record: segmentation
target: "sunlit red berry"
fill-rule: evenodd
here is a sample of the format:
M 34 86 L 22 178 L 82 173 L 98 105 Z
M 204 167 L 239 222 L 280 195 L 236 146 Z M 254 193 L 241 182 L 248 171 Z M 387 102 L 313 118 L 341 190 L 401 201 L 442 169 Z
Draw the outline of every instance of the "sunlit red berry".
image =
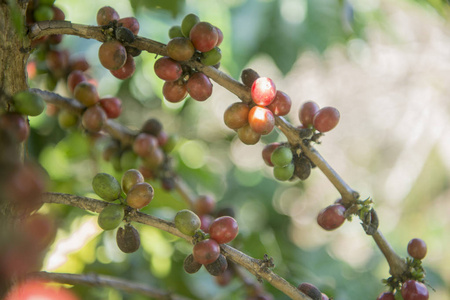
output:
M 250 109 L 248 116 L 248 121 L 251 128 L 257 133 L 264 135 L 269 134 L 273 130 L 275 123 L 275 119 L 272 112 L 268 108 L 258 106 L 254 106 L 254 107 Z
M 276 87 L 274 83 L 270 78 L 264 77 L 260 77 L 253 82 L 251 89 L 251 96 L 253 100 L 257 105 L 264 106 L 271 104 L 274 99 L 276 95 Z

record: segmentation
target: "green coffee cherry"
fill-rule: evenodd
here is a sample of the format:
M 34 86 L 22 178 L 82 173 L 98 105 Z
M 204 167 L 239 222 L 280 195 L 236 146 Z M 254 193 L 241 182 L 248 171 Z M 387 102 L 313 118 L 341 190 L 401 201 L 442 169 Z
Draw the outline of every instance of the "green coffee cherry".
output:
M 27 91 L 23 91 L 14 95 L 13 98 L 14 107 L 18 113 L 31 116 L 36 116 L 42 113 L 45 107 L 45 103 L 43 99 L 38 95 Z
M 213 49 L 207 52 L 202 53 L 200 60 L 202 64 L 209 66 L 215 65 L 219 63 L 222 57 L 221 51 L 220 48 L 216 47 L 213 48 Z
M 34 12 L 34 17 L 35 21 L 39 21 L 52 20 L 54 16 L 54 12 L 52 8 L 50 6 L 40 5 Z
M 293 158 L 293 155 L 291 150 L 289 147 L 281 146 L 274 150 L 271 156 L 271 161 L 274 166 L 277 166 L 282 167 L 287 165 L 291 163 Z
M 290 164 L 280 167 L 282 166 L 274 166 L 273 171 L 274 177 L 279 180 L 281 181 L 285 181 L 290 179 L 293 175 L 294 173 L 295 167 L 293 163 L 290 163 Z
M 124 217 L 124 210 L 123 206 L 119 205 L 108 205 L 101 211 L 98 217 L 98 225 L 104 230 L 112 230 L 118 227 L 121 223 Z
M 192 28 L 195 25 L 200 22 L 200 20 L 198 16 L 194 14 L 191 13 L 191 14 L 186 15 L 182 21 L 181 25 L 181 29 L 182 33 L 185 37 L 189 37 L 189 34 Z
M 121 187 L 118 181 L 114 177 L 109 174 L 105 173 L 99 173 L 93 178 L 92 185 L 95 193 L 103 199 L 107 201 L 113 201 L 119 198 L 121 191 Z
M 201 224 L 200 218 L 193 212 L 189 210 L 185 209 L 183 209 L 176 214 L 175 219 L 175 225 L 178 230 L 183 233 L 190 236 L 193 236 L 198 229 L 200 228 Z
M 168 34 L 170 39 L 177 37 L 182 37 L 184 36 L 181 30 L 181 26 L 175 25 L 170 28 Z

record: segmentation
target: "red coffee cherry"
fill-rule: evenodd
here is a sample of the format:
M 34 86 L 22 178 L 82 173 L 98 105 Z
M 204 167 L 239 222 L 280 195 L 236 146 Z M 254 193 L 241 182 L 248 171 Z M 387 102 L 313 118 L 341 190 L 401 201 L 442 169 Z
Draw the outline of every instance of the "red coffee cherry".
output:
M 127 205 L 134 208 L 139 209 L 140 209 L 146 206 L 150 203 L 154 196 L 154 192 L 153 187 L 149 184 L 145 182 L 141 182 L 143 183 L 138 183 L 133 186 L 128 192 L 126 200 Z
M 209 228 L 210 238 L 215 240 L 217 243 L 222 244 L 227 243 L 233 240 L 237 235 L 239 230 L 237 222 L 235 219 L 229 216 L 224 216 L 216 219 L 212 222 Z
M 275 123 L 275 119 L 272 112 L 268 109 L 260 106 L 255 106 L 250 109 L 248 116 L 248 121 L 251 128 L 257 133 L 264 135 L 269 134 L 273 130 Z
M 209 233 L 209 229 L 210 225 L 214 220 L 214 219 L 211 215 L 207 214 L 203 215 L 200 215 L 199 217 L 201 221 L 201 225 L 200 229 L 206 233 Z
M 215 28 L 218 34 L 218 40 L 216 44 L 216 47 L 220 46 L 221 42 L 222 44 L 223 38 L 224 38 L 223 33 L 220 28 L 216 27 Z
M 166 81 L 163 86 L 163 94 L 166 100 L 173 103 L 179 102 L 186 98 L 187 94 L 188 94 L 187 91 L 186 86 L 183 82 L 179 81 Z
M 314 128 L 320 132 L 327 132 L 331 130 L 336 127 L 339 121 L 340 117 L 339 111 L 335 108 L 333 107 L 324 107 L 319 110 L 314 116 L 313 120 L 313 124 Z
M 189 78 L 186 84 L 186 88 L 190 96 L 195 100 L 200 101 L 204 101 L 210 97 L 211 96 L 213 87 L 211 82 L 209 78 L 204 74 L 199 72 L 196 72 Z
M 167 81 L 173 81 L 178 80 L 181 76 L 183 71 L 181 66 L 179 63 L 167 56 L 159 58 L 156 62 L 155 61 L 154 68 L 155 74 L 161 79 Z
M 427 246 L 425 242 L 421 239 L 415 238 L 411 240 L 410 240 L 407 247 L 408 254 L 412 257 L 419 260 L 423 259 L 426 255 L 427 251 Z
M 195 53 L 195 49 L 190 39 L 181 37 L 175 37 L 169 41 L 166 48 L 168 53 L 168 56 L 176 61 L 186 61 L 190 59 L 193 55 Z
M 207 22 L 199 22 L 193 26 L 189 33 L 189 37 L 193 44 L 195 48 L 201 52 L 206 52 L 212 50 L 216 45 L 218 41 L 218 36 L 219 38 L 218 32 L 214 26 Z
M 139 31 L 140 27 L 138 20 L 134 17 L 125 17 L 127 18 L 122 18 L 118 20 L 118 25 L 127 28 L 135 35 L 137 35 Z
M 123 80 L 130 78 L 134 73 L 136 68 L 135 62 L 133 56 L 129 54 L 127 54 L 127 58 L 125 64 L 120 68 L 116 70 L 110 70 L 111 74 L 117 78 Z
M 276 94 L 275 98 L 271 104 L 266 107 L 271 110 L 275 116 L 283 116 L 288 114 L 291 108 L 292 102 L 289 96 L 285 93 L 281 91 L 277 91 Z
M 78 70 L 74 70 L 68 75 L 67 82 L 68 87 L 71 93 L 75 93 L 74 92 L 75 87 L 81 82 L 89 80 L 88 79 L 82 71 Z
M 271 160 L 271 157 L 274 150 L 281 146 L 281 144 L 277 142 L 269 144 L 268 144 L 263 148 L 262 155 L 263 159 L 266 164 L 267 165 L 273 167 L 274 165 Z
M 101 8 L 98 10 L 97 15 L 96 20 L 97 18 L 97 23 L 99 26 L 108 25 L 111 21 L 115 20 L 119 20 L 119 15 L 115 9 L 109 6 L 105 6 Z
M 344 206 L 340 204 L 334 204 L 325 208 L 318 214 L 317 221 L 320 226 L 326 230 L 333 230 L 339 227 L 344 223 L 345 219 L 346 219 L 344 215 L 345 211 L 346 210 Z
M 260 139 L 261 138 L 261 134 L 254 131 L 250 126 L 250 124 L 248 124 L 238 129 L 237 133 L 239 138 L 244 144 L 249 145 L 253 145 L 257 143 Z
M 109 70 L 117 70 L 124 66 L 126 62 L 127 58 L 127 53 L 125 48 L 119 41 L 114 40 L 103 43 L 100 47 L 98 56 L 102 66 Z
M 391 292 L 384 292 L 378 296 L 376 300 L 395 300 L 395 295 Z
M 83 72 L 88 70 L 90 66 L 86 59 L 83 57 L 74 57 L 76 58 L 71 58 L 69 62 L 69 66 L 72 71 L 78 70 Z
M 69 63 L 68 62 L 68 54 L 64 51 L 53 50 L 49 50 L 46 55 L 46 59 L 45 59 L 48 69 L 57 77 L 59 77 L 65 73 Z
M 107 117 L 105 111 L 99 106 L 91 106 L 83 113 L 82 118 L 82 124 L 85 129 L 91 132 L 99 132 L 102 128 L 106 121 Z
M 251 89 L 251 96 L 253 100 L 257 105 L 264 106 L 271 104 L 275 97 L 276 93 L 276 87 L 274 83 L 270 78 L 264 77 L 260 77 L 253 82 Z
M 158 147 L 158 142 L 157 138 L 151 135 L 144 133 L 140 133 L 135 139 L 133 143 L 133 151 L 138 155 L 141 157 L 146 157 L 150 155 L 154 152 L 155 152 Z
M 414 280 L 409 280 L 405 282 L 404 282 L 401 289 L 401 293 L 404 300 L 428 300 L 429 298 L 429 293 L 426 286 L 422 283 Z
M 122 109 L 122 104 L 121 100 L 115 97 L 106 97 L 108 98 L 103 98 L 99 100 L 99 103 L 101 107 L 102 107 L 106 114 L 109 119 L 113 119 L 119 117 L 121 113 Z
M 209 195 L 200 195 L 202 196 L 198 196 L 193 205 L 195 212 L 199 215 L 211 214 L 214 210 L 216 205 L 216 203 L 213 197 Z
M 248 114 L 250 110 L 249 106 L 246 104 L 242 102 L 237 102 L 232 104 L 225 110 L 224 115 L 224 121 L 227 127 L 231 129 L 235 129 L 235 130 L 240 128 L 247 124 L 248 124 Z
M 307 102 L 303 103 L 299 110 L 299 119 L 301 123 L 305 128 L 309 127 L 313 125 L 313 120 L 314 116 L 320 109 L 316 102 L 310 101 Z
M 79 102 L 88 107 L 95 105 L 99 100 L 99 96 L 96 87 L 92 84 L 86 81 L 83 81 L 78 84 L 77 85 L 74 90 L 74 96 Z
M 20 143 L 24 141 L 28 138 L 29 132 L 29 127 L 28 123 L 22 115 L 17 113 L 8 113 L 6 114 L 0 115 L 0 128 L 11 133 L 11 135 L 17 140 L 15 141 Z
M 220 254 L 220 249 L 219 245 L 215 240 L 211 239 L 209 239 L 201 241 L 194 245 L 193 250 L 193 254 L 194 258 L 198 263 L 206 265 L 212 263 L 217 260 Z

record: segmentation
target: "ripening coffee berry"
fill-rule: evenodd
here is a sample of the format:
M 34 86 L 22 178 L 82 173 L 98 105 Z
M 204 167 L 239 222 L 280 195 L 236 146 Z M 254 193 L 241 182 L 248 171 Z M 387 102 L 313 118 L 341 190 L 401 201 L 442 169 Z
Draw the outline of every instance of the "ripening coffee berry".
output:
M 184 37 L 184 36 L 181 30 L 181 26 L 177 25 L 173 25 L 169 30 L 168 34 L 170 39 L 172 39 L 176 37 Z
M 214 26 L 207 22 L 199 22 L 192 27 L 189 33 L 189 37 L 193 44 L 196 49 L 201 52 L 207 52 L 213 49 L 216 45 L 218 41 L 218 33 Z
M 165 56 L 160 58 L 155 62 L 154 67 L 154 71 L 157 76 L 161 79 L 167 81 L 173 81 L 178 80 L 181 76 L 183 72 L 181 65 L 176 61 L 167 56 Z
M 216 205 L 216 203 L 213 197 L 209 195 L 201 195 L 199 196 L 198 196 L 193 205 L 195 212 L 199 215 L 211 214 L 214 210 Z
M 78 114 L 72 113 L 71 111 L 64 109 L 62 109 L 58 114 L 58 123 L 62 129 L 66 129 L 71 128 L 77 125 L 79 120 L 79 118 Z
M 401 288 L 401 294 L 404 300 L 428 300 L 429 298 L 429 293 L 426 286 L 422 283 L 414 280 L 409 280 L 405 282 L 404 282 Z
M 118 25 L 121 26 L 122 26 L 128 29 L 135 35 L 137 35 L 139 31 L 140 27 L 138 20 L 134 17 L 126 17 L 118 20 Z
M 273 169 L 273 174 L 276 179 L 281 181 L 285 181 L 289 180 L 293 176 L 295 168 L 294 164 L 292 162 L 287 165 L 283 166 L 279 166 L 275 165 Z
M 73 70 L 68 76 L 67 81 L 67 85 L 71 93 L 74 93 L 74 90 L 77 85 L 81 82 L 86 81 L 88 80 L 84 73 L 80 70 Z
M 59 78 L 64 75 L 67 69 L 68 65 L 68 55 L 66 51 L 50 50 L 49 50 L 46 55 L 46 56 L 45 60 L 48 68 L 55 77 Z
M 213 87 L 211 82 L 209 78 L 204 74 L 199 72 L 196 72 L 189 78 L 186 84 L 186 88 L 190 96 L 195 100 L 200 101 L 204 101 L 210 97 L 211 96 Z
M 138 183 L 133 186 L 129 191 L 127 195 L 126 202 L 128 206 L 138 209 L 140 209 L 144 207 L 150 203 L 153 198 L 154 194 L 154 192 L 153 187 L 149 184 L 145 182 L 141 182 L 143 183 Z
M 122 175 L 121 182 L 122 189 L 125 194 L 129 194 L 128 193 L 136 184 L 144 182 L 144 178 L 140 171 L 135 169 L 129 169 Z
M 122 109 L 122 103 L 120 99 L 115 97 L 107 97 L 99 100 L 99 103 L 105 112 L 107 116 L 107 118 L 112 119 L 119 117 L 121 113 Z
M 220 28 L 216 27 L 215 28 L 218 34 L 218 40 L 216 44 L 216 47 L 220 46 L 221 42 L 222 44 L 223 38 L 224 38 L 223 33 Z
M 276 87 L 274 83 L 270 78 L 264 77 L 260 77 L 255 80 L 252 85 L 251 90 L 251 96 L 254 102 L 258 105 L 262 106 L 266 106 L 272 103 L 275 98 L 276 94 Z
M 191 236 L 193 236 L 198 229 L 200 229 L 201 223 L 200 218 L 193 212 L 187 209 L 182 209 L 184 210 L 181 210 L 175 215 L 174 222 L 177 229 L 184 234 Z
M 0 115 L 0 129 L 10 132 L 15 141 L 20 143 L 26 140 L 29 134 L 29 127 L 28 123 L 22 115 L 17 113 L 8 113 Z
M 254 82 L 260 77 L 258 73 L 252 69 L 248 68 L 246 69 L 244 69 L 241 74 L 241 79 L 244 85 L 245 85 L 250 88 L 251 88 Z
M 152 119 L 148 119 L 143 125 L 141 129 L 142 132 L 145 133 L 152 135 L 156 137 L 162 132 L 163 126 L 160 121 L 154 118 L 150 118 Z
M 341 226 L 344 222 L 346 218 L 345 217 L 345 210 L 346 210 L 344 206 L 340 204 L 334 204 L 325 208 L 321 211 L 319 213 L 317 219 L 318 224 L 324 229 L 327 230 L 333 230 Z
M 140 246 L 140 237 L 139 233 L 136 228 L 129 224 L 128 224 L 123 228 L 119 228 L 116 234 L 116 241 L 119 248 L 122 252 L 127 253 L 132 253 L 138 250 Z
M 407 251 L 410 256 L 414 258 L 419 260 L 423 259 L 426 255 L 427 251 L 427 246 L 425 242 L 421 239 L 417 238 L 413 238 L 415 239 L 410 240 L 407 247 Z
M 163 151 L 162 149 L 158 147 L 150 154 L 142 158 L 143 159 L 142 161 L 143 165 L 150 169 L 155 169 L 163 163 L 164 161 L 165 156 Z
M 384 292 L 378 296 L 376 300 L 395 300 L 395 295 L 391 292 Z
M 200 215 L 199 217 L 201 221 L 201 225 L 200 229 L 206 233 L 209 233 L 209 228 L 210 224 L 214 221 L 214 219 L 211 215 L 207 214 L 203 215 Z
M 255 106 L 250 109 L 248 116 L 248 121 L 251 128 L 257 133 L 264 135 L 269 134 L 273 129 L 275 125 L 275 119 L 273 113 L 268 109 L 264 107 L 259 106 Z
M 168 56 L 176 61 L 186 61 L 190 59 L 193 55 L 195 53 L 195 49 L 190 39 L 188 38 L 179 37 L 175 37 L 169 41 L 166 48 L 168 53 Z
M 289 96 L 285 93 L 281 91 L 277 91 L 276 94 L 275 98 L 270 105 L 266 107 L 271 110 L 275 116 L 283 116 L 288 114 L 291 108 L 292 102 Z
M 285 146 L 281 146 L 276 148 L 273 152 L 271 156 L 271 161 L 274 166 L 278 166 L 282 167 L 287 165 L 291 163 L 293 158 L 293 156 L 292 152 L 290 148 Z
M 338 110 L 336 108 L 332 107 L 323 107 L 315 114 L 313 120 L 313 124 L 314 128 L 320 132 L 327 132 L 331 130 L 336 127 L 338 123 L 340 118 L 340 114 Z
M 194 27 L 198 22 L 199 24 L 200 20 L 198 16 L 192 13 L 187 15 L 183 18 L 181 25 L 181 31 L 184 36 L 185 37 L 189 37 L 190 32 L 193 26 Z
M 221 254 L 220 254 L 217 260 L 212 263 L 208 264 L 205 265 L 206 270 L 213 276 L 218 276 L 224 273 L 225 271 L 228 267 L 228 263 L 226 257 Z
M 274 165 L 271 160 L 271 156 L 275 149 L 276 149 L 281 146 L 281 144 L 277 142 L 268 144 L 263 148 L 262 153 L 262 157 L 266 165 L 273 167 Z
M 301 123 L 305 128 L 309 127 L 313 125 L 313 121 L 314 115 L 318 112 L 320 108 L 319 108 L 318 104 L 312 101 L 309 101 L 302 104 L 299 110 L 299 119 Z
M 104 230 L 112 230 L 118 227 L 122 221 L 124 217 L 124 210 L 123 206 L 119 205 L 108 205 L 101 211 L 98 217 L 98 225 Z
M 21 91 L 23 92 L 16 93 L 13 97 L 13 101 L 14 107 L 17 112 L 21 114 L 32 116 L 36 116 L 41 114 L 45 108 L 45 103 L 41 96 L 31 92 L 27 91 Z
M 329 298 L 326 294 L 322 293 L 322 300 L 329 300 Z
M 83 81 L 78 84 L 77 85 L 74 90 L 74 96 L 79 102 L 88 107 L 92 106 L 98 102 L 99 100 L 99 96 L 96 87 L 92 84 L 86 81 Z
M 104 127 L 102 126 L 106 123 L 107 117 L 105 111 L 99 106 L 94 105 L 90 107 L 83 113 L 82 118 L 82 124 L 85 129 L 91 132 L 98 132 Z
M 322 300 L 322 294 L 318 288 L 312 284 L 308 283 L 302 283 L 297 287 L 298 289 L 299 290 L 308 296 L 313 300 Z
M 222 244 L 227 243 L 233 240 L 237 235 L 239 230 L 237 222 L 235 219 L 229 216 L 223 216 L 214 220 L 210 225 L 209 230 L 210 238 L 215 240 L 218 244 Z
M 249 106 L 245 103 L 241 102 L 237 102 L 232 104 L 225 110 L 224 115 L 224 121 L 227 127 L 231 129 L 235 129 L 235 130 L 240 128 L 247 124 L 248 124 L 248 114 L 250 110 Z
M 155 152 L 158 147 L 158 142 L 157 138 L 153 136 L 146 133 L 140 133 L 135 139 L 133 143 L 133 150 L 138 156 L 142 157 L 146 157 L 150 155 L 154 152 Z
M 200 58 L 200 62 L 205 65 L 209 66 L 213 66 L 219 63 L 222 57 L 222 56 L 220 48 L 216 47 L 214 47 L 214 48 L 206 52 L 203 52 Z
M 204 265 L 212 263 L 217 260 L 220 254 L 220 249 L 219 245 L 215 240 L 211 239 L 207 239 L 202 241 L 201 241 L 194 245 L 193 250 L 193 256 L 195 260 L 199 263 Z
M 195 260 L 193 255 L 191 254 L 185 258 L 183 265 L 184 270 L 189 274 L 193 274 L 197 272 L 198 272 L 202 265 Z
M 188 93 L 186 88 L 186 84 L 182 82 L 178 81 L 166 81 L 163 86 L 163 92 L 162 90 L 165 99 L 170 102 L 174 103 L 179 102 L 186 98 L 186 97 Z
M 115 9 L 109 6 L 104 6 L 98 10 L 96 20 L 97 18 L 97 23 L 99 26 L 108 25 L 111 21 L 115 20 L 119 20 L 119 15 Z
M 54 13 L 51 7 L 47 6 L 40 6 L 38 7 L 37 7 L 33 14 L 34 16 L 35 21 L 39 21 L 52 20 L 54 16 Z
M 126 62 L 127 58 L 127 53 L 125 48 L 120 42 L 116 40 L 111 40 L 113 41 L 108 41 L 104 43 L 100 46 L 98 54 L 100 62 L 101 62 L 102 66 L 109 70 L 117 70 L 124 66 Z
M 119 79 L 124 80 L 129 78 L 134 74 L 136 67 L 134 59 L 132 55 L 128 54 L 127 55 L 127 56 L 125 64 L 120 68 L 116 70 L 110 70 L 111 74 L 115 77 Z
M 249 145 L 253 145 L 257 143 L 260 139 L 261 138 L 261 134 L 254 131 L 250 126 L 250 124 L 247 124 L 237 130 L 238 136 L 239 138 L 244 144 Z
M 71 57 L 69 63 L 69 67 L 72 72 L 77 70 L 83 72 L 88 70 L 90 66 L 85 57 Z
M 92 186 L 94 191 L 98 196 L 107 201 L 113 201 L 119 198 L 121 191 L 121 187 L 119 183 L 112 175 L 105 173 L 99 173 L 94 176 L 92 182 Z

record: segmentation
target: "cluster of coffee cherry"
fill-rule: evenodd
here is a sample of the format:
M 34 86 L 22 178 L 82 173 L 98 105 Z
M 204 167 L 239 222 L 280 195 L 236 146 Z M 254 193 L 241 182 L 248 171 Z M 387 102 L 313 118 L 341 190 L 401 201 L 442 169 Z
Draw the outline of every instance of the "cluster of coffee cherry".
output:
M 116 228 L 121 224 L 125 217 L 126 206 L 136 209 L 140 209 L 148 205 L 154 197 L 154 192 L 153 188 L 149 183 L 145 182 L 142 174 L 137 169 L 131 169 L 126 171 L 123 175 L 120 184 L 112 175 L 105 173 L 99 173 L 93 178 L 92 185 L 94 192 L 101 198 L 109 202 L 120 200 L 121 203 L 117 205 L 108 205 L 99 213 L 98 220 L 98 225 L 104 230 L 112 230 Z M 116 235 L 117 244 L 120 250 L 126 253 L 131 253 L 137 251 L 140 246 L 140 237 L 137 230 L 128 221 L 123 228 L 119 228 Z M 125 198 L 122 197 L 122 191 L 125 196 Z
M 134 56 L 141 54 L 137 49 L 130 47 L 125 47 L 122 43 L 130 43 L 134 41 L 136 35 L 138 34 L 140 27 L 138 20 L 133 17 L 120 18 L 119 15 L 115 9 L 109 6 L 103 6 L 97 13 L 97 25 L 105 27 L 106 32 L 110 32 L 109 39 L 100 46 L 98 54 L 101 65 L 109 70 L 113 76 L 119 79 L 125 79 L 129 78 L 134 74 L 136 67 L 134 60 Z
M 231 129 L 236 130 L 239 138 L 244 143 L 250 145 L 256 144 L 260 140 L 261 136 L 269 134 L 273 129 L 275 125 L 275 116 L 285 116 L 290 110 L 292 101 L 289 96 L 285 93 L 276 89 L 274 82 L 270 78 L 264 77 L 260 77 L 253 69 L 244 69 L 241 75 L 241 79 L 246 86 L 251 88 L 251 96 L 253 103 L 249 104 L 238 102 L 232 104 L 224 111 L 224 123 Z

